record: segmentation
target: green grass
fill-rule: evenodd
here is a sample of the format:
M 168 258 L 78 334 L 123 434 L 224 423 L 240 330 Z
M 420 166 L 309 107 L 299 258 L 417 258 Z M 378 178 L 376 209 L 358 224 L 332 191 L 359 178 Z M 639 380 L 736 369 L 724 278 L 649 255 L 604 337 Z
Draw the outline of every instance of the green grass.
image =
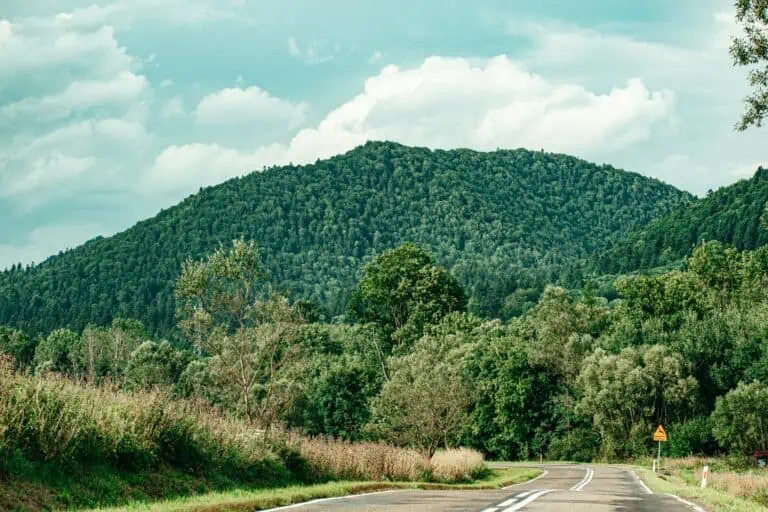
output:
M 655 493 L 674 494 L 690 501 L 698 503 L 711 512 L 766 512 L 767 508 L 753 501 L 733 496 L 721 491 L 710 488 L 702 489 L 696 485 L 691 485 L 692 481 L 683 475 L 679 475 L 673 472 L 668 475 L 659 475 L 646 468 L 633 467 L 640 477 Z
M 129 510 L 153 512 L 175 512 L 180 511 L 203 512 L 221 512 L 225 511 L 244 512 L 294 504 L 312 500 L 388 490 L 430 489 L 463 490 L 495 489 L 527 481 L 541 474 L 542 470 L 523 468 L 490 471 L 485 479 L 468 484 L 450 484 L 387 482 L 334 482 L 309 486 L 299 486 L 275 489 L 255 490 L 238 490 L 220 493 L 211 493 L 194 497 L 151 503 L 134 503 L 127 507 L 97 509 L 101 512 L 116 512 L 120 510 Z

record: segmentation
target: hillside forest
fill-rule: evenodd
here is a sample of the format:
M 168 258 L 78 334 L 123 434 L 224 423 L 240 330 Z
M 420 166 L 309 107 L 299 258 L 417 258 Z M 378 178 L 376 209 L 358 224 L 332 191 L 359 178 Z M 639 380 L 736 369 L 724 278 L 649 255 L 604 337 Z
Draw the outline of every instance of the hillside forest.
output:
M 467 297 L 467 310 L 477 316 L 507 320 L 534 306 L 548 283 L 579 288 L 590 271 L 590 259 L 631 232 L 693 201 L 693 196 L 656 180 L 564 155 L 522 149 L 487 152 L 414 148 L 390 142 L 370 142 L 345 154 L 304 166 L 273 167 L 208 188 L 109 239 L 100 237 L 34 265 L 15 265 L 0 274 L 0 325 L 9 325 L 35 336 L 66 326 L 80 333 L 88 324 L 105 325 L 117 318 L 139 319 L 151 335 L 176 341 L 182 337 L 177 329 L 175 285 L 184 260 L 201 258 L 236 239 L 254 240 L 262 250 L 263 268 L 272 284 L 293 298 L 313 302 L 326 322 L 345 315 L 364 265 L 384 251 L 410 241 L 426 249 L 457 278 Z
M 623 276 L 613 284 L 618 298 L 609 301 L 589 285 L 576 290 L 549 285 L 529 311 L 503 322 L 467 312 L 470 295 L 456 278 L 425 249 L 410 243 L 383 252 L 366 265 L 351 295 L 344 322 L 324 322 L 310 301 L 292 300 L 270 284 L 261 247 L 251 240 L 235 239 L 202 258 L 183 262 L 174 290 L 180 339 L 174 341 L 153 337 L 139 321 L 123 317 L 106 326 L 92 324 L 79 331 L 61 328 L 36 336 L 15 328 L 0 329 L 0 348 L 20 375 L 58 375 L 88 386 L 103 385 L 129 393 L 161 392 L 169 401 L 195 400 L 266 432 L 293 430 L 309 435 L 359 441 L 385 441 L 430 455 L 442 447 L 471 446 L 492 458 L 511 460 L 538 457 L 573 460 L 620 459 L 647 454 L 652 449 L 650 433 L 660 422 L 671 432 L 668 455 L 743 453 L 768 445 L 767 432 L 757 427 L 768 412 L 768 247 L 744 252 L 718 242 L 700 243 L 678 269 L 652 275 Z M 3 461 L 13 456 L 33 460 L 44 452 L 21 432 L 0 432 Z M 5 417 L 0 424 L 21 424 Z

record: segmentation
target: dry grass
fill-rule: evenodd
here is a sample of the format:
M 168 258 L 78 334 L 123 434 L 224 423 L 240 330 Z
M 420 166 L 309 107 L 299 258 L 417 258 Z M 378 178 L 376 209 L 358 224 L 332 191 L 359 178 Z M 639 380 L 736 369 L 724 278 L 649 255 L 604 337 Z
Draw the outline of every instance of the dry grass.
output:
M 428 476 L 430 467 L 428 458 L 415 451 L 378 443 L 353 443 L 323 438 L 308 439 L 297 435 L 286 435 L 286 440 L 289 446 L 294 446 L 308 462 L 313 473 L 325 475 L 337 480 L 368 481 L 418 481 Z
M 740 456 L 726 457 L 710 457 L 691 456 L 679 458 L 662 458 L 661 473 L 666 478 L 676 479 L 693 487 L 699 487 L 704 466 L 709 466 L 708 489 L 721 492 L 726 495 L 756 502 L 762 505 L 768 506 L 768 471 L 749 469 L 751 460 Z M 651 459 L 642 462 L 643 467 L 651 467 Z
M 708 482 L 708 486 L 736 497 L 751 499 L 764 505 L 768 505 L 768 472 L 765 471 L 744 473 L 713 471 L 709 473 Z M 701 470 L 694 472 L 694 481 L 700 482 L 702 474 Z
M 487 470 L 483 455 L 475 450 L 461 448 L 459 449 L 444 450 L 436 452 L 431 459 L 432 475 L 435 480 L 443 482 L 455 482 L 470 481 L 475 479 Z

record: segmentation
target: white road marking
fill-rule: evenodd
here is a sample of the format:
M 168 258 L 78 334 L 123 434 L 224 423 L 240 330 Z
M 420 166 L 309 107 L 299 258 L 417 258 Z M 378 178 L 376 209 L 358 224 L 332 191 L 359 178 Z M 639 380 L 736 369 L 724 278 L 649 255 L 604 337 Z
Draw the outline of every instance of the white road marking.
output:
M 353 494 L 337 497 L 317 499 L 305 502 L 284 506 L 264 510 L 261 512 L 272 512 L 297 508 L 313 504 L 322 503 L 340 500 L 362 497 L 375 495 L 396 492 L 400 492 L 407 489 L 395 489 L 393 490 L 389 490 L 360 494 Z
M 581 491 L 592 479 L 594 472 L 591 468 L 587 468 L 586 474 L 585 474 L 584 478 L 577 483 L 568 490 L 572 491 Z
M 674 498 L 696 512 L 706 512 L 706 510 L 699 506 L 680 497 L 676 495 L 672 494 L 667 494 L 667 496 L 670 496 Z
M 594 470 L 590 468 L 586 480 L 578 487 L 576 489 L 577 492 L 581 492 L 592 480 L 594 476 Z
M 530 480 L 516 484 L 511 485 L 503 488 L 503 490 L 504 490 L 531 483 L 547 475 L 549 471 L 548 470 L 544 470 L 544 472 L 540 475 Z
M 517 497 L 513 497 L 511 498 L 506 500 L 500 503 L 498 506 L 502 508 L 510 506 L 516 502 L 517 501 Z
M 637 474 L 635 471 L 630 471 L 631 474 L 636 481 L 637 481 L 647 494 L 653 494 L 652 490 L 647 486 Z
M 532 502 L 548 493 L 552 492 L 554 490 L 551 489 L 539 491 L 533 494 L 522 501 L 504 510 L 503 512 L 515 512 L 521 509 Z
M 518 498 L 523 498 L 533 493 L 538 491 L 538 489 L 534 490 L 528 491 L 518 494 L 517 497 Z
M 492 507 L 484 510 L 481 512 L 496 512 L 498 509 L 494 507 Z

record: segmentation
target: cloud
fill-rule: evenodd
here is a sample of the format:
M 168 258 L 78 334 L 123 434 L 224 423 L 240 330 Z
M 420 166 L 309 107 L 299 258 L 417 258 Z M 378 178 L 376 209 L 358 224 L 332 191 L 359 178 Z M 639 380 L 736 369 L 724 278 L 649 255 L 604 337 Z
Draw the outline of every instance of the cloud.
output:
M 303 123 L 306 115 L 307 105 L 303 103 L 292 103 L 272 96 L 266 91 L 255 86 L 247 88 L 229 88 L 218 91 L 203 98 L 197 106 L 195 114 L 198 123 L 206 125 L 246 125 L 263 121 L 284 121 L 293 126 L 297 126 Z
M 55 94 L 42 97 L 31 97 L 0 108 L 0 120 L 4 119 L 12 122 L 24 116 L 29 116 L 38 122 L 43 121 L 48 121 L 71 116 L 74 111 L 86 110 L 92 108 L 103 108 L 115 106 L 122 107 L 135 103 L 149 88 L 148 80 L 143 76 L 135 75 L 127 70 L 109 79 L 103 80 L 89 80 L 75 81 L 62 91 Z
M 375 51 L 368 60 L 369 64 L 374 64 L 378 62 L 383 58 L 383 54 L 379 51 Z
M 190 192 L 202 183 L 209 184 L 273 164 L 310 162 L 346 151 L 368 140 L 393 140 L 408 144 L 439 148 L 470 147 L 482 150 L 523 146 L 586 155 L 605 155 L 647 138 L 653 128 L 667 120 L 674 107 L 674 96 L 668 91 L 649 91 L 638 78 L 603 94 L 597 94 L 577 85 L 551 83 L 503 56 L 476 62 L 461 58 L 430 57 L 417 67 L 406 69 L 388 66 L 366 81 L 362 93 L 333 110 L 316 127 L 300 130 L 288 144 L 275 144 L 253 151 L 240 151 L 224 145 L 189 144 L 167 148 L 157 159 L 149 174 L 149 182 Z
M 150 172 L 140 186 L 145 192 L 162 193 L 187 192 L 201 186 L 217 184 L 229 178 L 245 174 L 251 171 L 258 170 L 271 163 L 283 163 L 287 155 L 284 147 L 278 144 L 263 147 L 251 152 L 240 151 L 215 144 L 192 143 L 184 145 L 174 145 L 166 148 L 156 157 Z
M 98 232 L 107 235 L 112 233 L 105 233 L 105 228 L 101 223 L 85 221 L 81 222 L 65 223 L 48 225 L 36 228 L 27 233 L 23 241 L 15 245 L 5 244 L 0 244 L 0 269 L 7 268 L 14 264 L 22 262 L 26 264 L 34 261 L 39 263 L 58 251 L 73 247 L 95 237 Z
M 225 20 L 236 20 L 252 22 L 250 18 L 242 14 L 239 9 L 243 4 L 242 0 L 117 0 L 109 3 L 95 4 L 50 16 L 28 19 L 28 23 L 41 28 L 60 28 L 68 30 L 86 30 L 107 25 L 120 29 L 129 28 L 139 20 L 155 19 L 181 25 L 198 25 L 209 22 Z
M 291 57 L 304 61 L 307 65 L 317 65 L 334 60 L 340 49 L 338 46 L 333 48 L 333 52 L 323 52 L 324 48 L 318 42 L 312 41 L 303 51 L 295 37 L 291 36 L 288 40 L 288 52 Z

